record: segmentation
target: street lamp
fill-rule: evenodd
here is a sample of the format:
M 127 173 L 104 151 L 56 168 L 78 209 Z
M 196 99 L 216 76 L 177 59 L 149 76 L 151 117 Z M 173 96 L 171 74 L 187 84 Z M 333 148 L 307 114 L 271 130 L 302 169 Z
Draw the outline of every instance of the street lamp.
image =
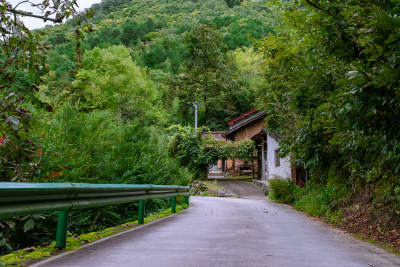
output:
M 187 102 L 187 104 L 192 105 L 194 106 L 195 110 L 195 133 L 197 133 L 197 114 L 198 108 L 200 105 L 198 103 L 194 102 Z

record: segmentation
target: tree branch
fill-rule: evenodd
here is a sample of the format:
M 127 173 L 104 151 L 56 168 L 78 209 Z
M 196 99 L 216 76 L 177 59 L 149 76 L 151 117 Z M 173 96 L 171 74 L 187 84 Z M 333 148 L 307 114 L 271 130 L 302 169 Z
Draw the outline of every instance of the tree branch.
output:
M 45 21 L 51 21 L 55 23 L 61 23 L 63 19 L 66 16 L 62 16 L 60 17 L 55 19 L 44 16 L 37 15 L 30 13 L 25 12 L 16 10 L 15 9 L 7 8 L 6 10 L 11 13 L 25 16 L 32 17 L 44 20 Z
M 15 9 L 21 4 L 26 3 L 30 3 L 28 2 L 30 1 L 27 0 L 23 1 L 17 4 L 14 9 Z
M 308 0 L 305 0 L 308 4 L 315 8 L 328 14 L 332 17 L 336 19 L 337 22 L 340 22 L 340 19 L 326 9 L 324 9 L 315 4 Z

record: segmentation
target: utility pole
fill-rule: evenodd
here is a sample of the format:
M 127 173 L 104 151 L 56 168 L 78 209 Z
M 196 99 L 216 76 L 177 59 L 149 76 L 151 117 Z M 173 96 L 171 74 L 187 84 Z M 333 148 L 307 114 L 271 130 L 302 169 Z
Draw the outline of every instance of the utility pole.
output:
M 198 103 L 194 102 L 189 102 L 186 104 L 190 104 L 193 105 L 194 109 L 195 107 L 195 133 L 197 133 L 197 129 L 198 123 L 197 125 L 198 118 L 197 120 L 198 114 L 198 108 L 200 105 Z

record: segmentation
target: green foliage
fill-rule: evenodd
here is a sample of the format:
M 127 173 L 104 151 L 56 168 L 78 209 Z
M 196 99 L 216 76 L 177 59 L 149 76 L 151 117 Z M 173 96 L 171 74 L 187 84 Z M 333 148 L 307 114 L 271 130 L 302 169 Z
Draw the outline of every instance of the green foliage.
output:
M 131 203 L 125 203 L 116 205 L 99 207 L 74 211 L 70 213 L 70 217 L 68 230 L 75 235 L 99 231 L 123 223 L 128 223 L 137 220 L 138 214 L 138 202 Z M 170 199 L 153 199 L 145 200 L 145 217 L 149 216 L 155 213 L 161 212 L 169 209 L 171 204 Z
M 50 76 L 44 78 L 47 82 L 36 95 L 42 102 L 54 107 L 56 107 L 67 101 L 72 104 L 80 106 L 83 110 L 104 109 L 110 109 L 117 113 L 121 119 L 125 119 L 140 118 L 147 123 L 157 123 L 165 122 L 166 114 L 158 108 L 159 100 L 155 85 L 146 73 L 132 61 L 129 51 L 126 47 L 120 46 L 113 46 L 106 49 L 102 49 L 96 48 L 85 53 L 82 67 L 77 71 L 73 82 L 63 83 L 57 78 L 57 73 L 65 64 L 65 68 L 74 70 L 74 67 L 69 60 L 64 61 L 64 65 L 60 65 L 55 73 L 50 73 Z
M 343 214 L 341 210 L 339 209 L 332 212 L 327 213 L 326 216 L 326 220 L 331 224 L 335 226 L 339 226 L 343 225 L 343 221 L 342 218 Z
M 239 47 L 246 47 L 251 45 L 252 41 L 250 37 L 258 39 L 264 36 L 269 33 L 273 33 L 272 28 L 264 24 L 261 20 L 252 18 L 242 18 L 230 24 L 228 31 L 223 37 L 223 41 L 229 48 L 233 50 Z
M 43 165 L 40 174 L 36 179 L 40 181 L 59 182 L 63 181 L 76 182 L 109 183 L 149 183 L 166 184 L 175 183 L 187 185 L 191 178 L 189 174 L 177 164 L 175 160 L 168 156 L 166 133 L 159 129 L 146 127 L 138 120 L 122 122 L 110 111 L 93 111 L 89 113 L 80 112 L 78 108 L 66 105 L 57 112 L 57 116 L 47 125 L 42 129 L 46 134 L 42 142 L 43 153 L 42 157 Z
M 0 24 L 1 32 L 0 57 L 2 63 L 0 69 L 0 99 L 2 103 L 0 110 L 0 127 L 1 131 L 0 144 L 0 181 L 27 181 L 34 174 L 40 163 L 35 157 L 29 157 L 37 149 L 37 145 L 31 140 L 30 131 L 32 130 L 33 118 L 24 102 L 31 97 L 32 91 L 38 89 L 39 76 L 46 71 L 45 59 L 43 51 L 49 47 L 42 42 L 43 32 L 31 32 L 18 17 L 18 15 L 40 19 L 45 21 L 49 20 L 60 24 L 64 18 L 68 18 L 75 12 L 76 3 L 69 1 L 60 1 L 55 5 L 50 5 L 47 1 L 31 6 L 41 11 L 43 15 L 32 15 L 32 9 L 28 12 L 7 1 L 1 1 L 0 10 L 2 17 Z M 91 25 L 82 22 L 91 15 L 91 10 L 76 16 L 75 20 L 80 23 L 81 27 L 76 28 L 77 39 L 80 39 L 80 33 L 91 29 Z M 56 18 L 50 18 L 50 13 Z
M 258 38 L 272 30 L 268 9 L 264 6 L 266 1 L 247 1 L 241 6 L 241 0 L 229 0 L 183 1 L 152 0 L 144 2 L 139 0 L 127 1 L 116 1 L 110 0 L 92 6 L 96 11 L 93 21 L 97 26 L 93 33 L 88 34 L 82 46 L 92 49 L 96 47 L 105 48 L 109 46 L 122 44 L 134 48 L 143 58 L 147 58 L 146 66 L 159 69 L 163 68 L 161 63 L 176 60 L 178 65 L 182 65 L 184 58 L 176 58 L 172 55 L 180 55 L 181 50 L 170 46 L 163 47 L 164 53 L 172 53 L 166 57 L 158 58 L 158 64 L 154 64 L 156 58 L 149 58 L 149 54 L 153 54 L 155 45 L 164 39 L 170 39 L 183 43 L 184 36 L 200 22 L 206 24 L 212 22 L 217 22 L 219 33 L 229 36 L 223 40 L 231 49 L 250 45 L 251 41 L 248 35 Z M 57 46 L 56 40 L 62 44 L 66 36 L 65 32 L 70 30 L 72 26 L 67 23 L 64 28 L 64 33 L 56 29 L 54 35 L 50 34 L 49 42 Z M 62 49 L 60 45 L 57 49 Z
M 313 216 L 319 216 L 330 212 L 337 202 L 338 199 L 343 196 L 343 190 L 341 191 L 331 188 L 327 188 L 324 186 L 312 183 L 308 183 L 301 193 L 299 198 L 294 205 L 296 209 L 304 211 L 309 214 Z
M 181 1 L 153 0 L 144 2 L 139 0 L 127 1 L 111 1 L 92 6 L 97 11 L 92 21 L 96 26 L 93 32 L 86 34 L 84 39 L 81 43 L 81 50 L 85 52 L 96 47 L 103 49 L 116 45 L 124 45 L 130 48 L 129 52 L 137 65 L 148 68 L 150 73 L 154 71 L 162 71 L 164 77 L 162 81 L 157 81 L 163 83 L 162 94 L 165 107 L 169 107 L 178 101 L 180 105 L 176 123 L 187 124 L 192 122 L 193 111 L 183 104 L 189 101 L 203 102 L 203 98 L 195 100 L 194 93 L 197 88 L 194 80 L 192 86 L 191 93 L 182 91 L 184 82 L 179 75 L 187 69 L 185 63 L 189 56 L 187 44 L 184 39 L 201 23 L 205 24 L 216 23 L 215 31 L 225 55 L 228 59 L 229 65 L 216 63 L 220 65 L 218 73 L 210 72 L 213 76 L 209 83 L 217 81 L 213 87 L 207 100 L 207 109 L 204 105 L 199 111 L 199 119 L 200 125 L 206 125 L 211 129 L 223 130 L 226 126 L 225 122 L 253 108 L 254 98 L 251 91 L 253 87 L 243 84 L 239 79 L 234 66 L 236 62 L 226 52 L 227 47 L 232 50 L 250 45 L 252 38 L 260 38 L 265 34 L 272 32 L 273 19 L 269 10 L 265 5 L 265 1 L 230 1 L 229 6 L 222 0 L 190 1 Z M 51 95 L 58 96 L 72 93 L 70 81 L 75 79 L 76 70 L 64 69 L 63 62 L 67 60 L 74 61 L 74 45 L 70 42 L 74 40 L 73 23 L 68 22 L 61 27 L 47 27 L 48 42 L 53 45 L 47 60 L 49 69 L 57 72 L 44 79 L 46 85 L 42 86 L 47 98 Z M 65 97 L 61 97 L 53 100 L 60 103 Z M 190 84 L 190 79 L 185 81 L 186 85 Z M 41 98 L 47 104 L 49 99 Z
M 10 252 L 16 249 L 20 249 L 35 243 L 42 242 L 46 241 L 49 237 L 53 237 L 53 234 L 49 234 L 55 232 L 56 216 L 50 215 L 29 215 L 27 216 L 22 216 L 6 219 L 0 220 L 0 226 L 1 230 L 0 235 L 0 246 L 1 250 L 0 255 L 1 255 L 7 252 Z
M 225 0 L 225 1 L 230 8 L 234 8 L 233 7 L 241 4 L 243 0 Z
M 31 133 L 33 141 L 41 145 L 36 149 L 32 149 L 27 157 L 43 163 L 36 170 L 35 174 L 30 176 L 30 180 L 36 182 L 65 182 L 110 183 L 173 184 L 189 185 L 192 175 L 174 159 L 168 155 L 168 134 L 163 128 L 168 118 L 160 103 L 161 98 L 157 91 L 155 84 L 144 71 L 133 62 L 127 48 L 120 46 L 116 46 L 105 49 L 97 48 L 86 53 L 80 69 L 76 69 L 71 60 L 66 60 L 59 67 L 61 75 L 57 75 L 57 70 L 45 78 L 47 82 L 35 96 L 48 108 L 49 112 L 39 108 L 33 110 L 34 116 L 47 118 L 35 125 L 35 131 Z M 134 217 L 134 207 L 127 205 L 120 207 L 110 207 L 74 212 L 70 230 L 78 233 L 100 229 L 120 223 L 125 219 L 120 214 L 125 214 L 130 218 Z M 8 245 L 14 249 L 22 245 L 47 241 L 50 237 L 34 235 L 30 238 L 24 239 L 14 231 L 1 241 L 3 247 Z M 40 228 L 36 229 L 38 233 L 54 232 L 54 220 L 48 217 Z M 16 218 L 17 225 L 27 231 L 39 223 L 37 219 L 22 223 Z M 147 205 L 150 213 L 166 205 L 161 202 L 152 205 Z M 6 145 L 8 141 L 5 136 L 1 141 Z M 65 77 L 66 71 L 71 72 L 69 77 Z M 60 83 L 62 77 L 66 78 Z
M 203 106 L 205 119 L 204 124 L 208 126 L 211 124 L 210 118 L 218 118 L 219 113 L 225 114 L 220 110 L 229 109 L 230 103 L 226 101 L 226 97 L 231 92 L 237 90 L 238 85 L 236 79 L 236 69 L 230 57 L 227 53 L 227 48 L 223 45 L 221 37 L 212 25 L 200 25 L 195 28 L 187 35 L 186 42 L 188 49 L 188 59 L 186 63 L 186 71 L 180 78 L 182 81 L 179 86 L 181 98 L 185 101 L 197 102 Z
M 210 154 L 205 153 L 202 145 L 203 141 L 201 131 L 199 131 L 195 134 L 193 129 L 188 127 L 179 127 L 178 131 L 171 139 L 169 145 L 169 151 L 170 155 L 176 157 L 182 166 L 186 166 L 196 177 L 202 177 L 208 169 L 208 165 L 211 161 Z
M 213 161 L 220 159 L 237 159 L 250 160 L 252 153 L 255 149 L 253 140 L 247 139 L 242 141 L 232 142 L 228 142 L 221 140 L 214 139 L 210 133 L 207 137 L 203 135 L 203 146 L 204 150 L 208 153 L 212 153 Z
M 260 55 L 255 52 L 253 48 L 246 48 L 238 49 L 230 53 L 237 69 L 237 81 L 240 87 L 236 90 L 231 90 L 227 96 L 229 99 L 229 101 L 232 105 L 232 109 L 236 111 L 239 114 L 243 114 L 247 112 L 253 108 L 256 101 L 256 88 L 262 87 L 262 77 L 258 75 L 261 65 L 262 59 Z
M 398 31 L 399 21 L 397 16 L 400 6 L 396 1 L 310 1 L 271 1 L 272 5 L 278 15 L 280 27 L 276 29 L 278 35 L 271 35 L 258 43 L 259 54 L 263 59 L 261 71 L 264 81 L 264 86 L 259 88 L 258 93 L 260 106 L 267 111 L 268 128 L 282 136 L 281 148 L 284 154 L 293 156 L 297 165 L 309 169 L 313 183 L 304 188 L 295 203 L 295 207 L 316 216 L 327 213 L 328 220 L 339 225 L 341 215 L 337 205 L 347 188 L 349 201 L 341 203 L 345 206 L 353 202 L 357 205 L 361 202 L 364 208 L 357 213 L 361 216 L 349 216 L 346 206 L 343 210 L 348 219 L 352 218 L 355 224 L 361 224 L 381 218 L 380 227 L 395 229 L 398 221 L 400 156 L 399 113 L 399 55 L 400 51 Z
M 211 134 L 207 135 L 202 131 L 194 132 L 193 128 L 187 127 L 180 127 L 179 125 L 178 132 L 170 139 L 169 150 L 170 155 L 176 157 L 182 166 L 187 166 L 190 171 L 195 174 L 196 177 L 205 177 L 205 175 L 208 170 L 209 163 L 213 162 L 219 159 L 233 159 L 235 158 L 250 159 L 254 148 L 254 141 L 247 139 L 240 142 L 232 142 L 232 143 L 214 139 Z
M 304 187 L 299 187 L 290 179 L 271 179 L 269 182 L 270 191 L 269 198 L 281 203 L 292 204 L 295 208 L 313 216 L 319 216 L 327 214 L 330 216 L 330 220 L 334 223 L 339 223 L 340 217 L 340 213 L 337 208 L 342 198 L 348 191 L 346 188 L 334 188 L 319 184 L 310 182 Z
M 260 103 L 268 112 L 268 127 L 281 135 L 283 151 L 292 155 L 298 165 L 317 171 L 328 173 L 333 164 L 338 172 L 346 171 L 350 174 L 383 168 L 390 175 L 398 175 L 400 169 L 399 160 L 399 100 L 397 92 L 399 87 L 398 74 L 399 70 L 398 55 L 400 50 L 396 26 L 399 22 L 396 13 L 399 7 L 398 3 L 383 1 L 365 1 L 361 4 L 350 0 L 332 3 L 327 1 L 273 1 L 280 6 L 281 29 L 278 35 L 271 35 L 259 43 L 259 50 L 264 59 L 262 72 L 266 85 L 260 89 Z
M 269 185 L 270 191 L 268 196 L 271 199 L 281 203 L 292 204 L 293 204 L 296 199 L 296 195 L 298 190 L 299 190 L 298 186 L 290 179 L 289 178 L 285 179 L 275 178 L 277 179 L 270 179 L 269 181 Z

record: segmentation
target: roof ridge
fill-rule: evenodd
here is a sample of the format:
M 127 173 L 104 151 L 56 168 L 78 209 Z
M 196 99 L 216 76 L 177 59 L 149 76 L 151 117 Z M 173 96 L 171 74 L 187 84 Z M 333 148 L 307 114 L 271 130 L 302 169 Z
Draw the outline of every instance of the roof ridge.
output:
M 227 124 L 230 125 L 232 125 L 237 121 L 248 116 L 249 115 L 259 110 L 256 108 L 244 114 L 229 121 L 228 122 Z

